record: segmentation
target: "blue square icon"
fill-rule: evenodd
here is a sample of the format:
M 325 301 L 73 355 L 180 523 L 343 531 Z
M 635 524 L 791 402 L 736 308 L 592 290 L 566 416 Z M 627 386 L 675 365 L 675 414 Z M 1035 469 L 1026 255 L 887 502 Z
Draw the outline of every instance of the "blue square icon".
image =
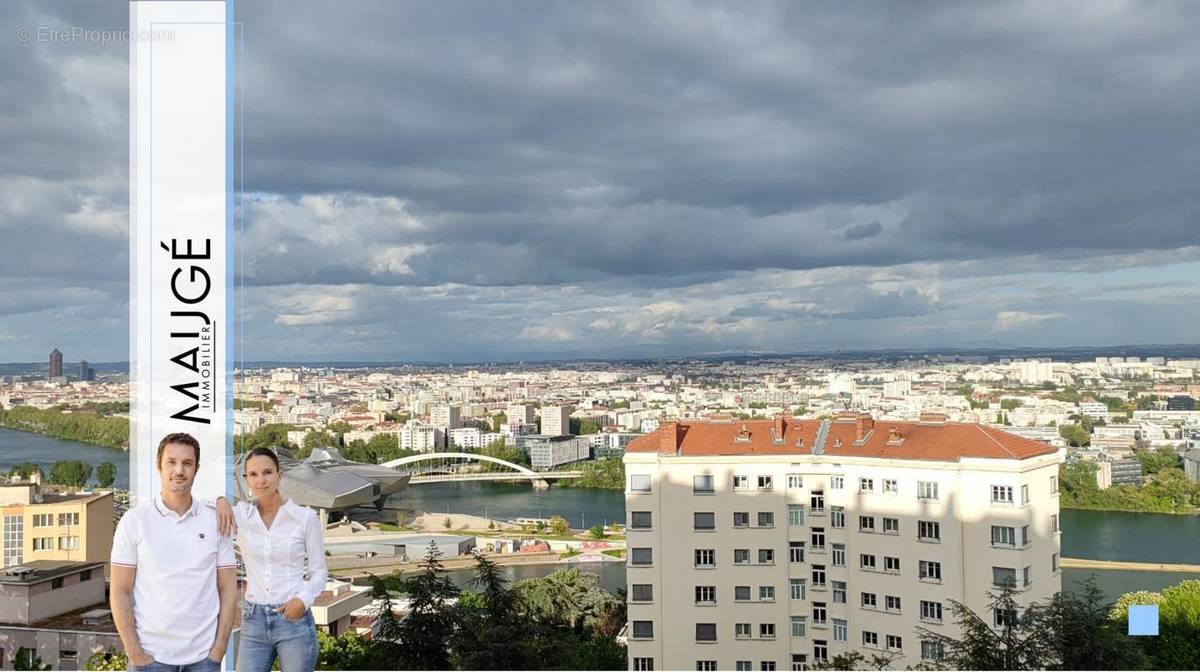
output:
M 1159 612 L 1158 605 L 1130 605 L 1128 613 L 1128 636 L 1157 636 L 1159 632 Z

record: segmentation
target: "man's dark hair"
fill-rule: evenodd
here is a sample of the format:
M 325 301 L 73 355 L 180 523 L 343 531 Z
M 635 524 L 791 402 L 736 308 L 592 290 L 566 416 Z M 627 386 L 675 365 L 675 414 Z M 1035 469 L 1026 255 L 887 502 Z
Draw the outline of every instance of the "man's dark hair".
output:
M 279 471 L 280 465 L 278 457 L 274 450 L 266 447 L 257 447 L 248 453 L 243 464 L 248 464 L 249 459 L 260 456 L 268 457 L 274 464 L 276 471 Z
M 156 466 L 161 466 L 161 458 L 166 446 L 170 444 L 180 444 L 189 446 L 193 448 L 195 455 L 196 462 L 198 468 L 200 459 L 200 446 L 198 440 L 190 434 L 181 432 L 166 435 L 160 442 L 157 449 L 156 462 Z

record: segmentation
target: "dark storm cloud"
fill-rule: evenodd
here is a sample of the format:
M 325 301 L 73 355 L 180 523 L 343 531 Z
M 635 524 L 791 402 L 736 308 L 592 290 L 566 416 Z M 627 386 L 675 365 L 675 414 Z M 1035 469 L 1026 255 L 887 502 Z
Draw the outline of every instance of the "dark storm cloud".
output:
M 511 323 L 523 345 L 487 344 L 464 332 L 461 350 L 552 347 L 578 338 L 579 348 L 618 335 L 694 348 L 771 345 L 755 329 L 812 320 L 851 325 L 824 336 L 835 344 L 864 319 L 890 319 L 945 334 L 966 333 L 1006 312 L 1008 334 L 1030 325 L 1037 339 L 1071 338 L 1050 316 L 1079 309 L 1014 306 L 1023 273 L 1060 269 L 1086 275 L 1197 259 L 1195 110 L 1200 104 L 1199 5 L 1188 3 L 840 3 L 835 7 L 788 2 L 714 3 L 291 2 L 264 0 L 236 4 L 245 37 L 245 183 L 248 190 L 245 279 L 259 328 L 291 330 L 289 352 L 317 352 L 340 320 L 357 330 L 338 342 L 361 352 L 386 353 L 389 331 L 402 331 L 415 351 L 433 343 L 387 317 L 402 313 L 433 321 L 499 301 L 508 315 L 555 315 L 559 323 Z M 127 268 L 127 44 L 22 44 L 10 38 L 19 25 L 123 27 L 128 19 L 124 3 L 25 3 L 0 8 L 0 144 L 0 278 L 38 278 L 49 288 L 120 279 Z M 450 285 L 476 293 L 459 305 L 421 292 Z M 1084 300 L 1101 283 L 1083 281 L 1068 291 Z M 125 335 L 115 328 L 108 339 L 122 352 Z M 955 311 L 987 304 L 988 315 Z

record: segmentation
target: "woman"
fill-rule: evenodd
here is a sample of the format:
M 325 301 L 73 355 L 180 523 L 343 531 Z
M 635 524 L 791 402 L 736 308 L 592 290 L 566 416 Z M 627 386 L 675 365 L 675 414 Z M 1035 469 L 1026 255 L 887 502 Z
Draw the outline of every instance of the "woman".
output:
M 223 497 L 216 502 L 223 529 L 236 532 L 236 539 L 246 570 L 246 586 L 239 647 L 235 668 L 238 672 L 269 672 L 278 657 L 281 672 L 312 672 L 316 667 L 318 647 L 315 624 L 309 608 L 324 588 L 327 577 L 322 525 L 314 512 L 282 497 L 278 490 L 281 476 L 277 454 L 268 448 L 256 448 L 247 454 L 244 464 L 246 488 L 255 501 L 240 501 L 232 508 Z

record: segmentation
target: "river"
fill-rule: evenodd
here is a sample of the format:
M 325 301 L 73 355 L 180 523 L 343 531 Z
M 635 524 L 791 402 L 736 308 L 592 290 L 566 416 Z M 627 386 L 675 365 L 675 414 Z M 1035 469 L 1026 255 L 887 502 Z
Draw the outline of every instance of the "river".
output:
M 435 512 L 465 513 L 500 519 L 562 515 L 577 529 L 625 519 L 623 492 L 555 487 L 538 491 L 528 485 L 491 482 L 426 484 L 414 486 L 388 500 L 389 507 Z M 1062 511 L 1062 556 L 1074 558 L 1200 564 L 1200 516 L 1066 510 Z M 117 487 L 128 486 L 128 458 L 124 452 L 0 428 L 0 465 L 10 466 L 25 461 L 37 463 L 47 471 L 56 460 L 81 459 L 95 465 L 107 460 L 117 465 Z M 1094 572 L 1100 586 L 1111 599 L 1133 590 L 1158 590 L 1186 579 L 1200 579 L 1200 574 L 1068 569 L 1063 572 L 1063 587 L 1068 589 Z M 603 563 L 579 568 L 599 573 L 604 584 L 612 589 L 624 585 L 624 566 L 620 563 Z M 513 580 L 544 574 L 561 566 L 523 567 L 505 568 Z M 466 582 L 469 572 L 455 572 L 456 581 Z

